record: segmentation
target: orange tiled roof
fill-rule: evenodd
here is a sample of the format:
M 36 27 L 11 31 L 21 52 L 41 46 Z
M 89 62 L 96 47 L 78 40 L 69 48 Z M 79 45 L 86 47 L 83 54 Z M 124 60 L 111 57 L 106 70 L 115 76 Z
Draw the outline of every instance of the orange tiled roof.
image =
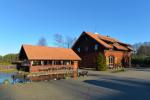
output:
M 99 38 L 98 34 L 94 34 L 90 32 L 85 32 L 85 34 L 89 35 L 91 37 L 104 46 L 108 48 L 112 48 L 114 47 L 110 45 L 105 42 Z
M 121 50 L 128 50 L 128 48 L 121 45 L 117 43 L 114 43 L 113 46 L 118 49 Z
M 129 45 L 121 42 L 113 38 L 101 35 L 102 34 L 96 34 L 89 32 L 83 32 L 83 33 L 88 35 L 94 39 L 102 45 L 107 48 L 111 48 L 109 49 L 115 48 L 119 50 L 129 50 L 130 48 L 130 51 L 132 47 Z M 124 44 L 126 45 L 121 45 Z
M 39 46 L 27 45 L 23 45 L 22 47 L 24 50 L 29 60 L 81 60 L 81 59 L 72 49 L 64 48 L 49 47 L 43 46 Z

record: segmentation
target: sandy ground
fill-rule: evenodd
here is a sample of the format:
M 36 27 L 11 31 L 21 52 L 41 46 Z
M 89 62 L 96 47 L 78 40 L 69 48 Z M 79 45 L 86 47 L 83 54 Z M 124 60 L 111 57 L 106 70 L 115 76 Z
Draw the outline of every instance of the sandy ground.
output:
M 87 77 L 80 77 L 80 78 L 76 80 L 70 79 L 54 81 L 42 82 L 31 83 L 23 84 L 18 84 L 6 86 L 0 86 L 0 100 L 132 100 L 130 99 L 137 100 L 149 100 L 150 96 L 150 69 L 128 69 L 128 71 L 124 72 L 117 73 L 103 72 L 93 71 L 89 71 L 89 76 Z

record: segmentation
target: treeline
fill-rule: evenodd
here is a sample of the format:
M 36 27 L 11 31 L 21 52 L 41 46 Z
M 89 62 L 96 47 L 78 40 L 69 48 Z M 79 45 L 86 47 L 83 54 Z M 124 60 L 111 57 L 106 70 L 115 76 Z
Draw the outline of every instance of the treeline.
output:
M 9 54 L 2 56 L 0 54 L 0 65 L 3 66 L 8 65 L 12 65 L 12 62 L 14 62 L 18 60 L 18 54 Z
M 134 49 L 135 50 L 133 55 L 132 58 L 132 63 L 133 65 L 139 67 L 137 66 L 146 67 L 150 67 L 150 42 L 143 42 L 145 43 L 141 43 L 133 45 Z

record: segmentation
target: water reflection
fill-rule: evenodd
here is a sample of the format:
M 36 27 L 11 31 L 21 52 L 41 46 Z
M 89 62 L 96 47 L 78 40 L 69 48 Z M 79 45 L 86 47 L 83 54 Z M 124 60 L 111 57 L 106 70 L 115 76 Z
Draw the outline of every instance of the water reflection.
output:
M 3 80 L 7 80 L 5 79 L 9 80 L 10 83 L 14 82 L 13 81 L 11 77 L 12 75 L 13 74 L 15 73 L 7 73 L 0 72 L 0 84 L 1 84 L 5 81 Z

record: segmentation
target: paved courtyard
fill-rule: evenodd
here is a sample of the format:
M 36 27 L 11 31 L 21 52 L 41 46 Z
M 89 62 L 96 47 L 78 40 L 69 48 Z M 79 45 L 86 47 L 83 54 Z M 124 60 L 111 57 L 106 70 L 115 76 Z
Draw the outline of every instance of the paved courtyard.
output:
M 129 70 L 125 72 L 113 73 L 107 72 L 89 71 L 89 77 L 80 77 L 80 78 L 76 80 L 70 79 L 56 81 L 40 82 L 23 84 L 19 84 L 6 86 L 0 86 L 0 100 L 149 100 L 150 96 L 150 69 L 127 69 Z

